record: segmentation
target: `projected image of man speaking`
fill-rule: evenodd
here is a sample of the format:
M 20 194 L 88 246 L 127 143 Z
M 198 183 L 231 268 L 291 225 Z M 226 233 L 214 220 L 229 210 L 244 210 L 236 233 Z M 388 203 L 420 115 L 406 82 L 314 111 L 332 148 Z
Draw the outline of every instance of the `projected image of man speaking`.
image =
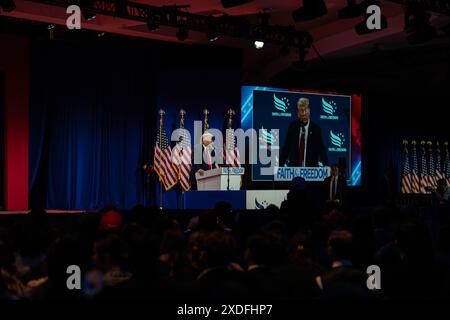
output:
M 298 118 L 290 124 L 288 130 L 280 155 L 280 160 L 279 165 L 282 166 L 286 165 L 290 166 L 309 167 L 316 167 L 321 165 L 325 166 L 328 164 L 328 160 L 322 137 L 322 132 L 319 126 L 310 120 L 310 112 L 309 99 L 305 98 L 300 98 L 297 103 Z

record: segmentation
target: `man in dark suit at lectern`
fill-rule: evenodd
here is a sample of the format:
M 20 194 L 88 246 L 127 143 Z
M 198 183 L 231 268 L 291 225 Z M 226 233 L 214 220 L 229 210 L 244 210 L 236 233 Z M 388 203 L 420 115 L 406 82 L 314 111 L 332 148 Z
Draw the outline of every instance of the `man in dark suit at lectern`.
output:
M 282 166 L 286 165 L 294 167 L 297 166 L 315 167 L 319 166 L 319 160 L 324 167 L 328 164 L 328 160 L 325 148 L 322 139 L 322 132 L 319 126 L 310 120 L 310 112 L 309 99 L 305 98 L 300 98 L 297 103 L 298 114 L 298 119 L 291 123 L 289 126 L 285 141 L 281 149 L 279 165 Z
M 197 187 L 197 181 L 195 175 L 197 172 L 201 177 L 205 171 L 213 169 L 218 167 L 218 165 L 215 161 L 216 156 L 216 152 L 215 147 L 212 140 L 213 136 L 210 132 L 206 131 L 202 136 L 202 143 L 194 146 L 194 148 L 201 148 L 202 159 L 201 163 L 195 163 L 193 160 L 193 170 L 191 170 L 191 188 L 196 191 Z M 193 155 L 196 153 L 194 151 Z
M 324 180 L 324 184 L 325 194 L 327 201 L 338 203 L 342 206 L 345 201 L 346 195 L 347 183 L 345 177 L 339 174 L 339 166 L 335 164 L 331 168 L 331 175 Z

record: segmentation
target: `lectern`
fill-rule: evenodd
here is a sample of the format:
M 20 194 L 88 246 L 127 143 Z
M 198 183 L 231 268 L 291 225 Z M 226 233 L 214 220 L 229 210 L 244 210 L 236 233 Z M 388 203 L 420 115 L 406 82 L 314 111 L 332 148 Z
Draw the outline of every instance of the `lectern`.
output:
M 202 176 L 197 173 L 195 175 L 197 182 L 197 190 L 200 191 L 227 190 L 240 190 L 241 184 L 241 178 L 245 171 L 243 167 L 223 167 L 210 170 L 206 170 Z

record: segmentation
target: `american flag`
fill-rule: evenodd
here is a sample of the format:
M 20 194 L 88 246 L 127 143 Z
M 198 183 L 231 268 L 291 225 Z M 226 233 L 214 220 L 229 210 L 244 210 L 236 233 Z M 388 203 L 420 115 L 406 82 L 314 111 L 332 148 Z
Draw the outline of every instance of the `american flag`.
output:
M 401 186 L 401 192 L 404 193 L 411 193 L 412 191 L 412 177 L 410 168 L 409 164 L 409 160 L 408 151 L 405 142 L 404 153 L 403 166 L 403 170 Z
M 446 141 L 445 146 L 445 150 L 446 154 L 444 164 L 444 169 L 445 177 L 447 181 L 447 183 L 450 187 L 450 158 L 448 148 L 448 144 Z
M 413 159 L 412 178 L 412 187 L 413 187 L 412 191 L 415 193 L 420 193 L 420 183 L 418 167 L 418 162 L 416 146 L 416 142 L 414 140 L 413 143 Z
M 429 143 L 429 166 L 428 179 L 429 185 L 430 185 L 435 188 L 436 187 L 435 170 L 434 159 L 432 149 L 432 145 L 430 141 Z
M 174 149 L 174 160 L 173 162 L 178 175 L 179 180 L 182 187 L 185 191 L 189 190 L 191 188 L 190 181 L 190 175 L 192 167 L 191 154 L 192 156 L 192 150 L 189 131 L 183 128 L 180 128 L 180 137 L 179 141 Z
M 165 131 L 163 127 L 158 130 L 154 152 L 154 162 L 153 169 L 158 175 L 162 184 L 164 185 L 166 191 L 172 188 L 178 181 L 177 174 L 172 164 L 172 153 L 169 145 L 167 136 Z
M 422 142 L 422 151 L 421 162 L 420 181 L 420 189 L 421 193 L 427 193 L 427 192 L 425 188 L 429 185 L 428 180 L 428 172 L 427 167 L 426 154 L 425 149 L 424 142 Z
M 436 159 L 436 163 L 435 180 L 436 182 L 441 179 L 445 178 L 442 170 L 441 163 L 441 155 L 440 151 L 439 142 L 437 142 L 436 145 L 436 154 L 437 152 Z
M 241 166 L 240 159 L 240 154 L 235 142 L 234 131 L 231 127 L 226 130 L 226 141 L 225 150 L 226 162 L 229 166 L 234 167 L 239 167 Z

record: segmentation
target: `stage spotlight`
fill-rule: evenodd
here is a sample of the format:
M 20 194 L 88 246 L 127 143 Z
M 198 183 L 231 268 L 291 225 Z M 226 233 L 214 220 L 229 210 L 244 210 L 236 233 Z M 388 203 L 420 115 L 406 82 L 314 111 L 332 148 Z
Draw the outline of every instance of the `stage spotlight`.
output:
M 219 39 L 220 35 L 216 34 L 218 33 L 212 32 L 207 32 L 208 41 L 211 42 L 213 42 Z
M 229 8 L 242 5 L 248 3 L 255 1 L 253 0 L 221 0 L 221 3 L 224 8 Z
M 324 0 L 303 0 L 303 6 L 300 8 L 295 10 L 292 14 L 293 19 L 297 22 L 309 20 L 317 18 L 323 16 L 327 14 L 327 8 Z
M 338 17 L 341 19 L 348 19 L 357 17 L 361 16 L 363 12 L 362 7 L 362 3 L 357 4 L 356 2 L 358 1 L 354 0 L 347 0 L 347 6 L 339 10 L 338 11 Z
M 91 21 L 95 19 L 96 19 L 96 14 L 92 12 L 87 11 L 83 13 L 84 17 L 87 21 Z
M 80 5 L 82 9 L 82 13 L 85 19 L 85 20 L 90 21 L 95 19 L 97 14 L 90 10 L 92 9 L 94 4 L 94 0 L 80 0 L 78 4 L 77 1 L 71 0 L 69 2 L 69 4 L 71 4 Z
M 188 33 L 187 29 L 183 27 L 179 27 L 179 29 L 176 34 L 178 40 L 181 41 L 185 41 L 188 37 Z
M 15 2 L 12 0 L 0 0 L 0 7 L 3 11 L 8 12 L 9 12 L 13 11 L 16 7 Z
M 262 41 L 256 40 L 255 42 L 254 40 L 254 45 L 257 50 L 258 48 L 258 50 L 263 48 L 265 43 Z
M 426 42 L 436 38 L 437 34 L 436 29 L 430 23 L 430 14 L 426 12 L 423 6 L 419 4 L 412 4 L 407 6 L 405 12 L 405 24 L 404 28 L 406 33 L 409 33 L 407 40 L 409 44 L 418 44 Z

